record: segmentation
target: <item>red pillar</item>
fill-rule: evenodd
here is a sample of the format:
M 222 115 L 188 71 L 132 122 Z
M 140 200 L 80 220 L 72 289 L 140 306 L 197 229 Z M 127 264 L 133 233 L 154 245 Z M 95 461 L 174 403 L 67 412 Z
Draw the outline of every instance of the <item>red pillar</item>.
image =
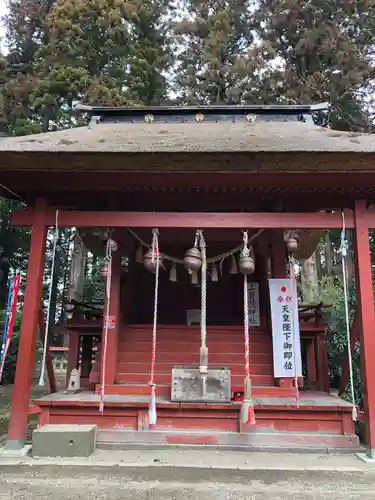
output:
M 121 251 L 119 250 L 112 255 L 112 270 L 110 294 L 110 303 L 109 316 L 115 319 L 114 328 L 108 329 L 107 350 L 107 358 L 105 361 L 105 385 L 114 385 L 117 367 L 117 360 L 119 337 L 121 325 L 120 304 L 121 278 Z M 101 358 L 104 363 L 104 328 L 103 330 L 101 344 L 102 354 Z M 103 372 L 101 366 L 101 384 Z M 104 322 L 106 319 L 104 316 Z
M 16 369 L 16 373 L 11 406 L 7 445 L 7 449 L 21 449 L 24 445 L 24 440 L 28 416 L 33 370 L 34 365 L 36 342 L 42 288 L 46 235 L 46 228 L 44 224 L 46 205 L 43 200 L 38 200 L 35 207 L 32 228 L 26 286 L 23 308 L 18 355 Z
M 375 345 L 375 324 L 374 301 L 372 283 L 372 277 L 371 260 L 368 227 L 366 220 L 364 216 L 366 212 L 366 205 L 364 201 L 356 201 L 354 214 L 355 222 L 355 246 L 356 280 L 357 306 L 361 320 L 360 339 L 362 374 L 362 382 L 365 410 L 365 419 L 366 441 L 368 453 L 369 457 L 375 459 L 375 365 L 374 361 Z

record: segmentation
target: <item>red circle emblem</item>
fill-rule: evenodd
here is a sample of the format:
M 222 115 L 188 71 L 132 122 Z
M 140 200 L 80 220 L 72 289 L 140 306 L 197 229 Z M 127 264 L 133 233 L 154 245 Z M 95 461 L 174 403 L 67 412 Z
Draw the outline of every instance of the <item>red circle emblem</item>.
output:
M 282 287 L 281 288 L 281 292 L 285 293 L 287 290 L 288 289 L 284 286 Z

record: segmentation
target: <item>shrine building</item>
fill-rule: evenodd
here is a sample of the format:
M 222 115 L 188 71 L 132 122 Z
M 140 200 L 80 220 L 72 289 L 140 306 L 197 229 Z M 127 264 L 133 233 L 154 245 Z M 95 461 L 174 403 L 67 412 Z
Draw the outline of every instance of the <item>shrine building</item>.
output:
M 375 325 L 369 233 L 375 226 L 375 136 L 337 131 L 316 125 L 313 119 L 325 106 L 273 106 L 137 107 L 80 107 L 89 118 L 86 126 L 29 136 L 0 139 L 0 190 L 3 197 L 25 200 L 25 209 L 12 212 L 12 225 L 32 228 L 16 375 L 10 417 L 7 448 L 22 449 L 29 413 L 38 413 L 38 426 L 50 424 L 96 424 L 98 445 L 193 445 L 341 449 L 360 449 L 353 419 L 355 415 L 364 422 L 367 454 L 375 459 Z M 357 308 L 339 388 L 329 386 L 327 324 L 328 304 L 306 304 L 300 296 L 295 278 L 299 261 L 311 257 L 326 229 L 336 229 L 353 234 L 355 261 Z M 73 272 L 70 291 L 64 299 L 65 320 L 57 326 L 69 339 L 67 388 L 58 393 L 48 348 L 52 329 L 45 327 L 41 300 L 47 229 L 76 228 L 85 248 L 101 258 L 105 300 L 102 304 L 87 304 L 79 282 L 80 270 Z M 46 364 L 51 393 L 31 403 L 30 396 L 38 326 L 46 342 Z M 350 355 L 358 338 L 360 343 L 364 409 L 340 397 L 350 380 Z

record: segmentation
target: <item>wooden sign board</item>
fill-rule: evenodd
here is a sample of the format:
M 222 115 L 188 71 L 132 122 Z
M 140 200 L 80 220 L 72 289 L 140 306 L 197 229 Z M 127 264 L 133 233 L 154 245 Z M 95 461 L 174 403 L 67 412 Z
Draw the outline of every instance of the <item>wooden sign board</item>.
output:
M 302 368 L 300 338 L 298 308 L 297 297 L 294 289 L 292 280 L 288 279 L 270 279 L 269 283 L 272 325 L 273 356 L 274 374 L 275 378 L 294 377 L 302 377 Z
M 249 323 L 249 327 L 260 327 L 260 311 L 259 288 L 259 282 L 248 282 L 248 301 Z

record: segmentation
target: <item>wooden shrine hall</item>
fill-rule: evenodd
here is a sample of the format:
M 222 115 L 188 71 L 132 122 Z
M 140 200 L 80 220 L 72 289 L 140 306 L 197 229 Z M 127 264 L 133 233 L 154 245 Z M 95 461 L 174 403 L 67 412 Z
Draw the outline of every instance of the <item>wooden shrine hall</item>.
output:
M 13 213 L 11 224 L 32 229 L 17 366 L 7 445 L 9 449 L 23 448 L 28 414 L 37 411 L 40 424 L 96 424 L 98 443 L 170 445 L 179 444 L 248 447 L 309 447 L 359 449 L 353 418 L 353 404 L 333 394 L 329 385 L 325 312 L 329 311 L 328 304 L 304 304 L 299 297 L 295 276 L 298 262 L 312 255 L 325 229 L 339 229 L 353 232 L 354 240 L 357 302 L 356 325 L 352 329 L 351 349 L 358 335 L 360 341 L 366 444 L 369 456 L 375 458 L 374 304 L 368 229 L 375 227 L 375 143 L 372 135 L 336 131 L 315 125 L 314 115 L 324 112 L 324 106 L 235 106 L 124 108 L 80 107 L 87 116 L 87 126 L 30 136 L 1 139 L 0 183 L 2 196 L 24 200 L 26 208 Z M 76 227 L 86 248 L 103 259 L 104 303 L 96 308 L 85 307 L 82 295 L 65 297 L 67 318 L 61 328 L 69 335 L 68 390 L 57 393 L 50 357 L 46 357 L 51 394 L 29 404 L 38 325 L 44 317 L 40 310 L 47 228 Z M 343 387 L 348 383 L 348 365 L 343 370 Z

